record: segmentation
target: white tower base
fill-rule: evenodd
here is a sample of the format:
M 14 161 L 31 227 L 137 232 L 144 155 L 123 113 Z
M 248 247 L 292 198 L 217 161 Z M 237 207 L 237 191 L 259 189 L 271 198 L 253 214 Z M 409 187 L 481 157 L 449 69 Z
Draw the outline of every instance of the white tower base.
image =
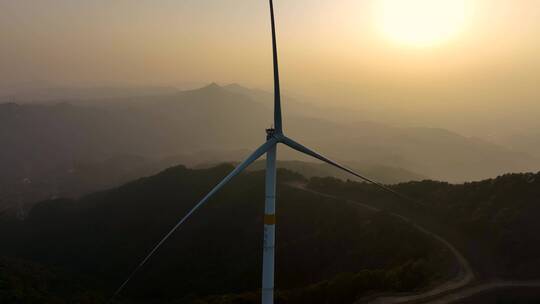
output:
M 276 225 L 275 208 L 276 180 L 276 145 L 275 145 L 267 151 L 266 176 L 266 193 L 265 204 L 264 227 L 263 263 L 262 286 L 262 304 L 274 304 L 274 268 L 275 246 L 275 223 Z

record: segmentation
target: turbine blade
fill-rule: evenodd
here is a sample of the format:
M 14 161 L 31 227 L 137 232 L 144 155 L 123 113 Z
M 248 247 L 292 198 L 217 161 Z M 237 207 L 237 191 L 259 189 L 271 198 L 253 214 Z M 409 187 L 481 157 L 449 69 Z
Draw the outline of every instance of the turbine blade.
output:
M 209 200 L 213 195 L 227 184 L 230 180 L 241 172 L 276 144 L 277 140 L 273 138 L 262 145 L 241 163 L 218 184 L 200 201 L 161 239 L 138 265 L 129 276 L 116 291 L 113 296 L 113 298 L 119 294 L 127 284 L 134 276 L 148 261 L 163 244 L 192 214 Z
M 274 126 L 277 133 L 280 134 L 282 133 L 282 126 L 281 103 L 280 84 L 279 73 L 277 45 L 276 33 L 274 11 L 273 0 L 268 1 L 270 5 L 271 21 L 272 38 L 273 54 L 273 58 L 274 80 Z
M 281 136 L 279 139 L 281 143 L 285 144 L 291 148 L 300 152 L 306 154 L 340 169 L 349 173 L 365 181 L 377 186 L 383 190 L 391 193 L 405 200 L 413 202 L 417 205 L 417 202 L 398 192 L 374 180 L 364 176 L 336 162 L 308 148 L 304 146 L 285 136 Z

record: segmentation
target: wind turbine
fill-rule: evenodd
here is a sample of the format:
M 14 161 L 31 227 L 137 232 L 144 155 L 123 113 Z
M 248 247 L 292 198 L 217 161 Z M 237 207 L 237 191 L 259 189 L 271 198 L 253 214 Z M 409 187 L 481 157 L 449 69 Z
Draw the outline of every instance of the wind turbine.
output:
M 231 180 L 264 154 L 266 154 L 266 168 L 264 233 L 262 279 L 262 304 L 274 304 L 274 269 L 276 217 L 275 213 L 276 193 L 276 152 L 278 144 L 283 144 L 293 149 L 327 163 L 349 173 L 386 191 L 407 199 L 406 197 L 384 185 L 362 175 L 310 149 L 286 136 L 283 131 L 281 109 L 281 101 L 276 34 L 273 0 L 269 0 L 270 8 L 272 42 L 273 52 L 274 90 L 274 128 L 266 129 L 266 141 L 243 161 L 191 209 L 152 249 L 117 290 L 113 297 L 119 294 L 126 285 L 138 271 L 154 254 L 169 237 L 197 210 L 202 206 L 217 192 Z

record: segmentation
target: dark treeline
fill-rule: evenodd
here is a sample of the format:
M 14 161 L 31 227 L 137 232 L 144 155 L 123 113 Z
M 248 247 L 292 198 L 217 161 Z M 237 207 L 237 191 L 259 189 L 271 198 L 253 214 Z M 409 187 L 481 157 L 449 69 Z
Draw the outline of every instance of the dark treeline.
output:
M 400 200 L 381 192 L 369 185 L 353 182 L 344 182 L 330 178 L 313 178 L 309 186 L 320 191 L 332 193 L 340 197 L 367 200 L 374 205 L 403 214 L 426 226 L 439 232 L 461 249 L 471 261 L 479 275 L 488 278 L 519 279 L 540 278 L 540 234 L 540 222 L 538 218 L 540 211 L 540 174 L 527 173 L 529 174 L 508 174 L 493 179 L 456 185 L 433 181 L 413 182 L 400 184 L 394 187 L 414 199 L 417 203 Z
M 195 170 L 179 167 L 169 169 L 155 176 L 141 179 L 111 190 L 95 193 L 77 200 L 57 199 L 38 203 L 23 222 L 6 216 L 0 219 L 0 303 L 103 303 L 153 245 L 210 187 L 231 170 L 229 165 L 201 170 Z M 289 186 L 290 181 L 308 182 L 301 176 L 286 170 L 279 170 L 278 236 L 276 281 L 279 303 L 350 303 L 356 299 L 375 293 L 419 290 L 445 278 L 452 272 L 453 263 L 446 248 L 408 224 L 384 212 L 366 211 L 343 200 L 329 198 Z M 119 303 L 257 303 L 260 288 L 264 189 L 264 173 L 257 171 L 240 175 L 179 230 L 131 283 L 118 299 Z

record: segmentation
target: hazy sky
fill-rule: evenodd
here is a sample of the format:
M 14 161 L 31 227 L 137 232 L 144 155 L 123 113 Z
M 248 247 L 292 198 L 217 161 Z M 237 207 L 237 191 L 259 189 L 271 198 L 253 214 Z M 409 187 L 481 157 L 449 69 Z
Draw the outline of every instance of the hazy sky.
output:
M 317 97 L 333 105 L 369 107 L 375 104 L 410 110 L 412 116 L 435 112 L 454 111 L 468 107 L 475 110 L 475 114 L 496 117 L 510 111 L 522 111 L 524 116 L 532 113 L 527 107 L 540 103 L 540 1 L 536 0 L 311 0 L 275 0 L 278 28 L 283 87 L 287 91 Z M 23 83 L 48 83 L 59 85 L 132 84 L 174 85 L 215 81 L 222 83 L 236 82 L 263 88 L 271 87 L 271 67 L 268 12 L 267 0 L 107 0 L 0 0 L 0 87 Z M 424 26 L 423 21 L 436 26 Z

